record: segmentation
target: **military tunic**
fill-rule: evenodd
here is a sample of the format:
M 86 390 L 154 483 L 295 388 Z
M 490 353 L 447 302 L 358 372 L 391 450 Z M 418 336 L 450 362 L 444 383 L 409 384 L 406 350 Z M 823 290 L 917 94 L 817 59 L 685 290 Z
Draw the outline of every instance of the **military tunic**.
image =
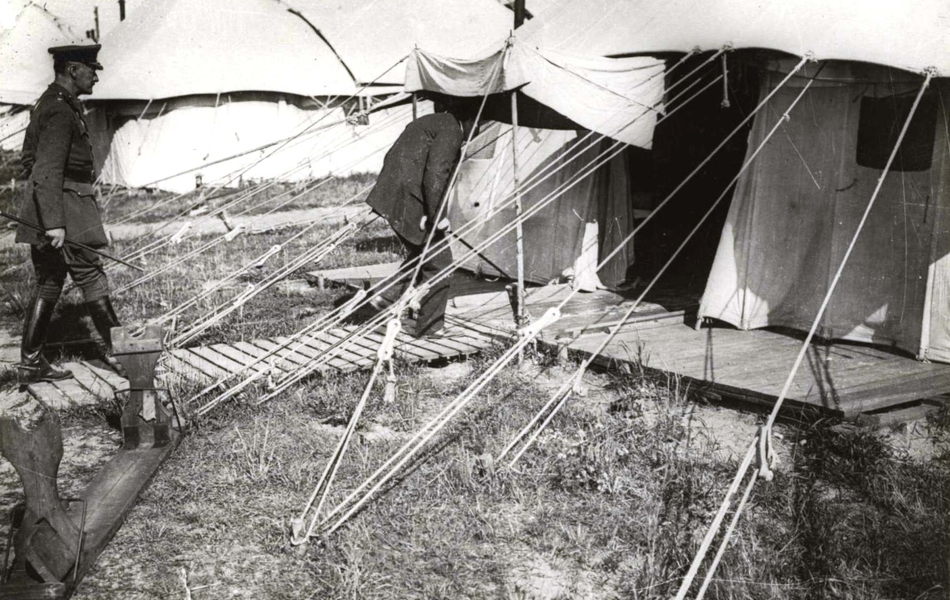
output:
M 64 228 L 68 239 L 94 247 L 102 247 L 108 244 L 93 189 L 94 175 L 93 151 L 81 105 L 74 95 L 60 85 L 52 83 L 34 106 L 25 135 L 21 159 L 28 176 L 27 192 L 20 198 L 19 217 L 46 230 Z M 98 258 L 95 254 L 67 244 L 60 250 L 54 250 L 44 234 L 20 225 L 17 230 L 16 241 L 33 245 L 31 252 L 41 298 L 56 299 L 63 286 L 67 272 L 83 291 L 88 301 L 108 294 L 108 286 Z
M 458 119 L 450 113 L 437 113 L 421 117 L 409 124 L 388 152 L 376 183 L 366 202 L 379 214 L 386 218 L 407 251 L 407 257 L 401 268 L 401 272 L 412 272 L 415 268 L 415 261 L 421 256 L 430 230 L 435 227 L 443 197 L 459 158 L 463 139 L 462 128 Z M 449 292 L 448 278 L 431 286 L 429 294 L 422 300 L 416 323 L 416 336 L 427 335 L 440 329 L 444 321 L 444 314 Z M 451 254 L 447 247 L 443 251 L 426 253 L 426 260 L 421 269 L 418 284 L 429 281 L 452 263 Z M 408 282 L 404 282 L 399 286 L 391 287 L 381 294 L 392 302 L 399 298 Z M 444 233 L 437 230 L 432 239 L 433 247 L 444 241 Z M 423 216 L 427 218 L 427 228 L 419 227 Z
M 422 217 L 426 216 L 431 226 L 438 212 L 443 195 L 458 159 L 463 140 L 461 125 L 455 117 L 448 113 L 438 113 L 424 116 L 410 123 L 388 152 L 374 188 L 367 199 L 367 203 L 379 214 L 386 218 L 397 233 L 414 244 L 424 244 L 427 235 L 419 226 Z
M 54 83 L 42 95 L 33 110 L 25 136 L 21 159 L 24 167 L 29 174 L 29 189 L 20 206 L 20 218 L 46 229 L 66 228 L 67 238 L 95 247 L 107 245 L 107 241 L 93 190 L 94 175 L 93 152 L 83 112 L 78 100 L 66 89 Z M 20 225 L 17 234 L 16 242 L 35 244 L 43 243 L 46 238 L 39 233 Z

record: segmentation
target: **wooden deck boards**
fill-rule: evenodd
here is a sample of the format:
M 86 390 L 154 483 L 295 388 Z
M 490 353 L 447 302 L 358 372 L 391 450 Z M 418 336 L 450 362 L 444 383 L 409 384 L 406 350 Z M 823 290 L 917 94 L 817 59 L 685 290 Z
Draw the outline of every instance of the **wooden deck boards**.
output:
M 43 382 L 29 385 L 23 390 L 16 389 L 6 392 L 0 393 L 0 407 L 14 406 L 25 396 L 31 396 L 51 409 L 62 410 L 78 407 L 95 405 L 104 400 L 112 400 L 116 390 L 128 389 L 128 381 L 109 370 L 85 361 L 75 361 L 61 365 L 73 373 L 73 378 L 55 382 Z
M 372 368 L 384 333 L 374 331 L 351 337 L 343 343 L 340 342 L 355 332 L 356 326 L 347 326 L 303 336 L 278 353 L 273 363 L 278 369 L 287 372 L 304 365 L 321 356 L 326 349 L 339 344 L 328 364 L 319 371 L 335 370 L 345 372 Z M 243 370 L 257 358 L 287 343 L 290 338 L 280 337 L 272 340 L 264 339 L 175 350 L 168 353 L 167 367 L 183 375 L 205 379 L 214 379 Z M 418 339 L 401 332 L 396 339 L 395 352 L 398 357 L 413 362 L 428 362 L 477 353 L 493 343 L 493 338 L 477 331 L 477 327 L 451 324 L 447 328 L 445 337 L 438 339 Z M 269 360 L 254 369 L 270 369 Z
M 776 400 L 802 343 L 798 337 L 774 331 L 740 331 L 727 328 L 694 329 L 690 298 L 675 298 L 643 303 L 607 347 L 598 363 L 641 362 L 651 372 L 679 375 L 694 390 L 711 397 L 723 397 L 770 405 Z M 788 407 L 817 408 L 847 417 L 896 407 L 901 411 L 917 402 L 950 393 L 950 365 L 927 363 L 872 345 L 814 343 L 791 386 Z M 435 340 L 417 340 L 403 333 L 397 338 L 396 353 L 402 360 L 424 362 L 474 354 L 514 332 L 512 312 L 506 292 L 492 292 L 453 298 L 447 314 L 448 336 Z M 590 294 L 576 294 L 564 307 L 561 319 L 543 332 L 542 341 L 553 346 L 563 344 L 581 354 L 596 350 L 629 306 L 629 299 L 601 290 Z M 247 369 L 248 364 L 289 340 L 283 336 L 167 351 L 163 360 L 165 370 L 206 380 Z M 71 381 L 30 385 L 28 392 L 53 407 L 64 408 L 93 403 L 127 387 L 127 382 L 108 370 L 84 361 L 65 365 L 76 375 Z M 305 336 L 252 370 L 269 370 L 272 366 L 285 373 L 307 364 L 354 330 L 353 325 Z M 322 370 L 348 371 L 370 368 L 385 331 L 381 329 L 349 339 Z M 529 313 L 536 317 L 571 294 L 569 286 L 557 285 L 530 289 L 527 295 Z
M 764 403 L 774 402 L 780 393 L 802 343 L 799 339 L 782 333 L 762 330 L 744 331 L 722 328 L 696 330 L 676 320 L 670 320 L 641 329 L 634 325 L 619 333 L 604 351 L 601 361 L 618 360 L 641 363 L 648 369 L 679 375 L 696 389 L 709 391 L 716 395 L 755 398 Z M 814 345 L 792 382 L 787 402 L 791 406 L 820 408 L 851 418 L 865 412 L 937 396 L 950 391 L 950 365 L 926 363 L 877 347 L 848 344 L 830 344 L 822 342 Z M 604 339 L 600 336 L 583 336 L 574 340 L 568 348 L 585 353 L 593 352 Z

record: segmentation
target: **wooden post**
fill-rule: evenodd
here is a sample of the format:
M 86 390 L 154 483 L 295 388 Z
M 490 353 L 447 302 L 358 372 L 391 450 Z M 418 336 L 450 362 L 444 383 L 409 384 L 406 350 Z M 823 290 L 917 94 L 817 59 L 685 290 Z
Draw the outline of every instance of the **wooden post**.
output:
M 59 496 L 57 486 L 58 469 L 63 455 L 63 445 L 59 419 L 55 413 L 45 410 L 43 415 L 27 427 L 22 426 L 15 418 L 6 417 L 0 418 L 0 451 L 15 468 L 23 485 L 25 498 L 25 513 L 17 530 L 14 542 L 18 569 L 24 576 L 13 578 L 11 583 L 34 583 L 33 579 L 25 576 L 25 567 L 28 563 L 41 583 L 52 584 L 60 582 L 76 567 L 76 560 L 80 551 L 80 531 L 78 519 L 73 520 Z M 0 589 L 0 597 L 6 598 L 14 596 L 9 589 Z
M 414 91 L 412 94 L 412 121 L 416 120 L 418 117 L 418 99 L 417 95 Z
M 168 445 L 174 438 L 172 418 L 162 403 L 154 387 L 155 366 L 163 350 L 163 332 L 160 325 L 149 325 L 140 337 L 131 336 L 131 328 L 116 327 L 111 330 L 115 356 L 123 366 L 129 378 L 129 397 L 121 416 L 121 422 L 124 440 L 123 449 L 130 450 L 140 448 L 160 448 Z
M 517 146 L 518 122 L 517 92 L 512 90 L 511 95 L 512 138 L 513 182 L 516 204 L 517 275 L 517 301 L 516 324 L 519 328 L 524 326 L 525 308 L 524 259 L 523 228 L 521 219 L 523 211 L 519 172 Z M 519 352 L 519 365 L 523 360 L 523 354 Z
M 517 91 L 513 90 L 511 94 L 512 142 L 513 177 L 513 183 L 516 200 L 516 211 L 517 267 L 517 299 L 516 324 L 519 329 L 525 325 L 525 298 L 524 265 L 523 226 L 521 220 L 523 212 L 522 198 L 520 188 L 517 147 L 518 123 L 518 114 Z M 526 14 L 526 0 L 514 0 L 514 28 L 516 29 L 524 23 Z M 523 352 L 519 352 L 518 360 L 519 365 L 523 364 Z

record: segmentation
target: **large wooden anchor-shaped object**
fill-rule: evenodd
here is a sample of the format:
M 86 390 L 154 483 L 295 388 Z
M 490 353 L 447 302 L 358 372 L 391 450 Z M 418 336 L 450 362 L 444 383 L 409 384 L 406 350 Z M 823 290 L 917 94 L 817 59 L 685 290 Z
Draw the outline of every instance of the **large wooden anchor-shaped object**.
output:
M 140 337 L 134 337 L 123 328 L 113 328 L 112 335 L 115 356 L 123 365 L 129 378 L 129 395 L 121 416 L 123 446 L 84 491 L 80 499 L 65 502 L 58 496 L 57 479 L 63 448 L 58 416 L 48 409 L 27 428 L 10 416 L 0 416 L 0 451 L 14 466 L 23 484 L 26 501 L 15 510 L 13 519 L 15 560 L 1 575 L 0 598 L 15 600 L 68 597 L 121 525 L 126 515 L 159 467 L 178 444 L 180 437 L 178 423 L 164 406 L 154 385 L 155 366 L 163 349 L 161 327 L 151 326 Z

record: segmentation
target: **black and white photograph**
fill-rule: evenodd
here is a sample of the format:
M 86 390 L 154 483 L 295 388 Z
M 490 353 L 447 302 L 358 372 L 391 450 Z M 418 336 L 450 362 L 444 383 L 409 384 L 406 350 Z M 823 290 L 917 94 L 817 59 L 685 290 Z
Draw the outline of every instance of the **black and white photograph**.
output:
M 0 0 L 0 600 L 945 600 L 950 598 L 950 3 L 946 0 Z

